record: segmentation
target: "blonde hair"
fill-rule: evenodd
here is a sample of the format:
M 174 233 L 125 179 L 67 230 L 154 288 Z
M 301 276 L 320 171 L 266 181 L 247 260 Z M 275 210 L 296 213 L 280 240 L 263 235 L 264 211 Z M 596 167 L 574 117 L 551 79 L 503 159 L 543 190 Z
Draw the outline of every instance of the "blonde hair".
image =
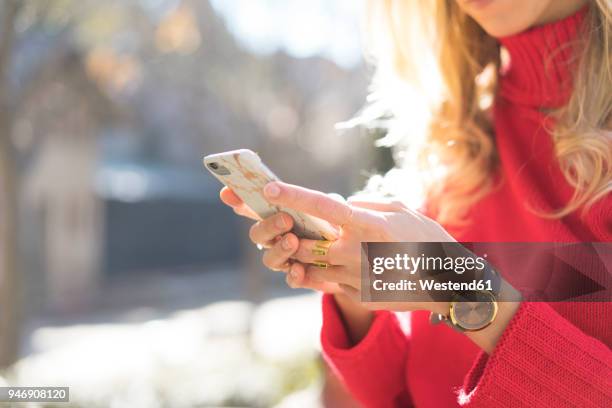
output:
M 497 164 L 490 109 L 495 94 L 501 59 L 499 42 L 489 35 L 452 0 L 369 0 L 367 9 L 368 49 L 374 59 L 376 70 L 368 105 L 358 121 L 387 128 L 387 134 L 378 144 L 400 146 L 404 155 L 396 158 L 400 167 L 413 170 L 423 183 L 421 192 L 435 205 L 428 210 L 443 224 L 462 225 L 470 206 L 490 192 L 496 184 L 492 176 Z M 607 0 L 595 0 L 589 8 L 579 40 L 581 52 L 574 77 L 574 90 L 567 104 L 554 112 L 555 128 L 551 129 L 556 155 L 565 178 L 575 191 L 570 201 L 563 207 L 541 215 L 547 217 L 562 217 L 578 209 L 586 209 L 612 190 L 612 135 L 610 131 L 612 119 L 612 69 L 611 65 L 612 29 L 612 15 Z M 408 181 L 414 187 L 415 178 Z

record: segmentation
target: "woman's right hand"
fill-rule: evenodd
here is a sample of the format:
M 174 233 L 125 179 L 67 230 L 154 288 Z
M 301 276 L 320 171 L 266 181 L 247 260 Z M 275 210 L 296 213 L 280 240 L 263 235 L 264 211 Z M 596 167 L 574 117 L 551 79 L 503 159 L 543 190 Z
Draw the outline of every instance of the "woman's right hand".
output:
M 292 288 L 304 288 L 333 294 L 347 326 L 349 337 L 353 344 L 357 344 L 367 333 L 373 320 L 373 313 L 346 295 L 341 287 L 336 283 L 316 280 L 307 274 L 305 265 L 291 258 L 299 250 L 299 241 L 296 235 L 290 232 L 293 226 L 293 218 L 286 213 L 277 213 L 263 220 L 256 214 L 228 187 L 224 187 L 220 192 L 220 197 L 222 201 L 233 209 L 235 213 L 257 221 L 250 229 L 249 236 L 253 242 L 265 248 L 263 256 L 263 263 L 272 270 L 286 272 L 286 283 Z
M 220 192 L 220 197 L 222 201 L 240 215 L 258 221 L 250 227 L 249 236 L 252 242 L 264 248 L 262 263 L 271 270 L 285 272 L 287 284 L 293 288 L 306 288 L 331 293 L 341 293 L 342 289 L 335 283 L 316 280 L 306 275 L 306 269 L 304 265 L 292 259 L 299 247 L 299 240 L 297 236 L 290 232 L 293 227 L 293 219 L 289 214 L 281 212 L 261 220 L 231 189 L 224 187 Z

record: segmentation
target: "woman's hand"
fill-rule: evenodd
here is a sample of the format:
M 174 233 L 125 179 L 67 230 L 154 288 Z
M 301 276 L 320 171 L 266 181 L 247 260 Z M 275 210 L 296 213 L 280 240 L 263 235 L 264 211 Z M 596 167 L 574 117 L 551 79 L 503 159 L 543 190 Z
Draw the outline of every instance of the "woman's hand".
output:
M 323 193 L 279 182 L 273 182 L 265 186 L 264 193 L 269 202 L 286 208 L 290 208 L 325 220 L 340 228 L 339 240 L 333 242 L 324 256 L 314 251 L 317 241 L 300 238 L 298 248 L 289 257 L 300 262 L 292 264 L 287 282 L 293 287 L 311 287 L 324 282 L 337 284 L 337 288 L 353 300 L 359 302 L 361 295 L 361 242 L 375 241 L 382 242 L 438 242 L 453 241 L 452 237 L 437 223 L 423 215 L 409 209 L 400 202 L 379 202 L 353 200 L 348 203 L 337 200 Z M 448 310 L 448 303 L 420 302 L 373 302 L 365 305 L 371 309 L 404 310 L 416 310 L 423 309 L 445 314 Z M 323 268 L 312 265 L 315 261 L 328 263 L 329 267 Z
M 288 274 L 286 279 L 289 286 L 296 288 L 301 287 L 331 293 L 337 293 L 341 292 L 337 283 L 321 281 L 310 279 L 300 279 L 300 286 L 295 283 L 305 270 L 305 266 L 292 258 L 299 247 L 299 242 L 297 236 L 290 232 L 293 226 L 293 220 L 290 215 L 281 212 L 262 220 L 229 188 L 225 187 L 220 192 L 220 199 L 238 214 L 257 221 L 250 229 L 249 234 L 251 241 L 265 249 L 263 253 L 262 261 L 266 267 L 272 270 L 284 272 Z

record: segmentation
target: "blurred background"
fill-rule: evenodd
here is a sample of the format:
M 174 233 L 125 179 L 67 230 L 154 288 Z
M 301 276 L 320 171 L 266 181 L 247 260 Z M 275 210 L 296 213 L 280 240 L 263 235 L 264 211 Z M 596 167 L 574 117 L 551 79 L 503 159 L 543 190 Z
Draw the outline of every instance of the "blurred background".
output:
M 1 0 L 0 13 L 0 383 L 33 386 L 70 386 L 73 407 L 343 407 L 353 406 L 319 358 L 320 296 L 286 288 L 283 276 L 263 269 L 258 251 L 247 240 L 248 223 L 218 201 L 219 184 L 200 165 L 203 155 L 239 148 L 252 148 L 285 181 L 345 196 L 362 187 L 368 175 L 385 170 L 390 164 L 388 152 L 373 147 L 374 136 L 357 129 L 337 131 L 334 124 L 350 119 L 364 103 L 370 74 L 362 59 L 360 26 L 362 2 L 354 0 Z

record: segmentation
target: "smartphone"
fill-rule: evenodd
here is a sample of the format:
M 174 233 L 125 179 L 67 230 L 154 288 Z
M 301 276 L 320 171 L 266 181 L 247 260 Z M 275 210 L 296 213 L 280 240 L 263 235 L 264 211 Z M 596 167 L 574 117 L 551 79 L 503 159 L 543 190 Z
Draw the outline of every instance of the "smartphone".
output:
M 337 240 L 337 231 L 327 222 L 316 217 L 287 208 L 280 207 L 269 203 L 264 197 L 263 189 L 266 184 L 273 181 L 280 181 L 278 177 L 264 165 L 259 156 L 253 151 L 246 149 L 240 149 L 206 156 L 203 160 L 205 167 L 222 183 L 231 189 L 261 218 L 266 218 L 278 212 L 285 212 L 292 216 L 294 223 L 293 232 L 300 238 L 320 240 Z

